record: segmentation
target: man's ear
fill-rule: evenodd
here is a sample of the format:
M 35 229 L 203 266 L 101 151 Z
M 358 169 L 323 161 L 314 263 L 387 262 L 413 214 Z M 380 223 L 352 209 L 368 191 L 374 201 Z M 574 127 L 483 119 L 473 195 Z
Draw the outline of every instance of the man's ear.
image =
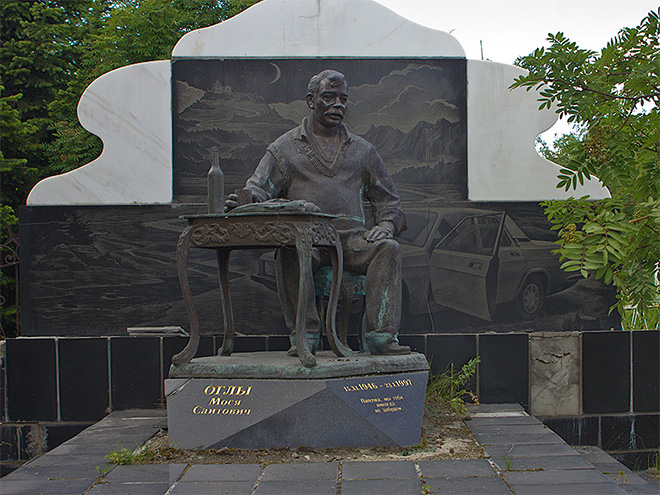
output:
M 313 109 L 313 100 L 314 98 L 312 94 L 307 94 L 306 96 L 306 100 L 308 108 Z

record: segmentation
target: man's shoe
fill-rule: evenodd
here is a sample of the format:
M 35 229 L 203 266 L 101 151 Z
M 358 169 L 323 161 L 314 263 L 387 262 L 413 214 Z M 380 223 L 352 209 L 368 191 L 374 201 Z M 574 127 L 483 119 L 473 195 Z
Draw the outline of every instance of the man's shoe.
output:
M 402 346 L 395 342 L 390 342 L 390 343 L 380 346 L 376 349 L 372 349 L 371 352 L 372 354 L 381 355 L 402 355 L 411 353 L 411 348 L 408 346 Z

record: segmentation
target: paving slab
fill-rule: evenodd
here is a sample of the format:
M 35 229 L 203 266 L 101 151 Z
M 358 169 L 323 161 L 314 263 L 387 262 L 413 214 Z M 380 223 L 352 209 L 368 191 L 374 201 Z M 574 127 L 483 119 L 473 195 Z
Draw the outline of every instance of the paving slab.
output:
M 159 495 L 163 495 L 168 491 L 171 485 L 167 483 L 110 483 L 101 482 L 93 486 L 85 495 Z
M 543 423 L 537 418 L 533 416 L 521 415 L 519 416 L 481 416 L 473 417 L 465 422 L 470 428 L 474 425 L 500 425 L 504 426 L 509 425 L 543 425 Z
M 412 461 L 376 461 L 374 462 L 346 462 L 342 463 L 342 480 L 378 480 L 409 479 L 419 479 L 415 465 Z
M 532 485 L 514 486 L 513 488 L 516 495 L 599 495 L 619 495 L 628 493 L 612 483 L 592 483 L 590 484 L 562 484 L 540 485 Z
M 550 444 L 538 445 L 534 444 L 506 445 L 499 445 L 485 446 L 485 451 L 490 457 L 494 459 L 498 458 L 503 459 L 510 457 L 516 458 L 521 457 L 548 456 L 580 456 L 577 452 L 565 443 L 560 444 Z
M 426 484 L 431 487 L 432 493 L 447 494 L 461 494 L 459 495 L 474 494 L 503 495 L 511 495 L 511 491 L 504 481 L 499 477 L 473 477 L 471 478 L 434 478 L 426 480 Z
M 83 493 L 94 483 L 87 480 L 50 480 L 46 478 L 42 479 L 28 480 L 8 480 L 4 476 L 0 481 L 0 492 L 3 495 L 23 495 L 28 494 L 32 495 L 39 494 L 49 495 L 60 494 L 64 494 L 69 495 L 79 493 Z
M 271 464 L 266 467 L 260 482 L 273 481 L 284 481 L 288 480 L 305 481 L 338 480 L 338 463 L 334 462 L 328 463 L 306 463 L 284 464 Z
M 181 479 L 181 482 L 196 482 L 200 481 L 205 482 L 207 481 L 212 482 L 226 481 L 235 482 L 250 482 L 255 483 L 261 474 L 262 468 L 260 464 L 227 464 L 219 465 L 215 464 L 211 465 L 207 464 L 201 465 L 192 465 Z
M 508 471 L 503 473 L 508 482 L 513 486 L 522 485 L 552 484 L 595 484 L 609 482 L 600 472 L 593 468 L 579 470 L 525 471 Z
M 254 495 L 335 495 L 337 492 L 337 485 L 336 481 L 324 480 L 319 481 L 260 481 Z
M 497 445 L 518 445 L 527 444 L 542 445 L 565 444 L 561 438 L 553 432 L 549 431 L 545 432 L 541 431 L 534 433 L 527 433 L 523 432 L 519 433 L 513 431 L 504 433 L 495 432 L 491 434 L 487 433 L 475 433 L 475 436 L 482 446 Z
M 202 481 L 186 482 L 182 481 L 177 483 L 168 495 L 207 495 L 211 494 L 234 495 L 250 495 L 253 493 L 254 483 L 243 481 Z
M 179 479 L 186 468 L 188 464 L 162 464 L 160 465 L 123 465 L 117 466 L 104 477 L 103 481 L 111 483 L 141 482 L 142 483 L 165 483 L 172 484 Z
M 502 424 L 498 423 L 476 424 L 469 423 L 469 428 L 473 433 L 500 434 L 523 433 L 528 434 L 533 433 L 537 434 L 543 432 L 551 432 L 553 431 L 546 427 L 542 423 L 534 424 L 520 423 L 522 424 Z
M 510 494 L 512 490 L 517 494 L 600 494 L 659 495 L 658 488 L 635 474 L 601 450 L 594 447 L 571 448 L 558 437 L 555 443 L 541 443 L 550 431 L 534 418 L 524 416 L 524 411 L 512 407 L 513 412 L 499 412 L 497 407 L 493 406 L 466 424 L 474 430 L 491 459 L 426 461 L 343 462 L 317 463 L 278 464 L 264 466 L 260 464 L 192 465 L 185 464 L 116 466 L 107 464 L 104 456 L 120 442 L 138 446 L 164 426 L 164 411 L 149 412 L 131 411 L 111 415 L 52 452 L 31 461 L 21 468 L 0 479 L 1 495 L 26 494 L 62 494 L 85 493 L 89 495 L 117 494 L 168 495 L 221 493 L 227 495 L 302 495 L 327 494 L 358 495 L 418 494 L 422 492 L 422 478 L 433 493 L 467 493 Z M 110 468 L 104 478 L 99 480 L 98 473 L 101 468 Z M 107 443 L 99 443 L 95 433 L 100 434 Z M 505 444 L 487 444 L 492 441 Z
M 341 495 L 419 495 L 422 490 L 422 482 L 418 479 L 372 479 L 370 480 L 343 480 L 341 486 Z M 261 495 L 258 491 L 256 495 Z
M 22 467 L 12 472 L 0 479 L 0 487 L 7 481 L 16 481 L 20 480 L 27 481 L 45 479 L 51 479 L 55 480 L 62 479 L 75 479 L 84 481 L 87 480 L 91 483 L 97 479 L 99 472 L 94 463 L 80 465 L 72 464 L 68 465 L 64 464 L 55 466 L 36 466 Z M 105 462 L 101 465 L 105 468 Z
M 473 460 L 442 460 L 420 461 L 418 464 L 424 479 L 439 478 L 459 478 L 482 477 L 493 477 L 498 475 L 488 460 L 484 459 L 477 459 Z
M 582 469 L 587 469 L 592 467 L 590 463 L 581 457 L 573 455 L 556 455 L 554 456 L 509 457 L 508 458 L 496 457 L 492 457 L 491 460 L 501 471 L 524 470 L 559 470 Z

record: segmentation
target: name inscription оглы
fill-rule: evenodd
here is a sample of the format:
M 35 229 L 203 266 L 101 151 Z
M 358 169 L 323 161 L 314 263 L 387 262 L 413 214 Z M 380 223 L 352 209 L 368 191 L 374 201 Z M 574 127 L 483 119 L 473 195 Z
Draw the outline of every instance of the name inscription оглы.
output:
M 220 415 L 250 415 L 251 409 L 240 408 L 245 397 L 250 395 L 253 387 L 220 385 L 216 386 L 210 385 L 204 389 L 204 394 L 209 398 L 209 402 L 206 406 L 200 405 L 194 406 L 192 410 L 193 414 Z M 212 406 L 221 406 L 219 407 L 210 407 Z
M 402 394 L 397 395 L 379 397 L 361 398 L 360 403 L 374 406 L 373 412 L 377 414 L 397 412 L 402 410 L 402 405 L 397 405 L 397 401 L 405 400 Z M 389 389 L 412 386 L 412 379 L 402 379 L 384 383 L 379 385 L 372 382 L 365 382 L 354 385 L 345 386 L 343 387 L 346 392 L 354 392 L 383 389 Z

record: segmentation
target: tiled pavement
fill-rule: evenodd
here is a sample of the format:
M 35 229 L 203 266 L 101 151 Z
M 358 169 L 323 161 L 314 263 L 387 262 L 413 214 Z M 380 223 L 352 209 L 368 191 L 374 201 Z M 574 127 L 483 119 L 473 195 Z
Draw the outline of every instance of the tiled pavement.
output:
M 297 495 L 334 494 L 342 495 L 471 494 L 660 494 L 660 489 L 631 472 L 602 451 L 593 447 L 572 449 L 536 418 L 528 416 L 517 406 L 482 406 L 472 411 L 473 420 L 466 422 L 491 458 L 475 460 L 302 463 L 261 465 L 189 465 L 185 464 L 116 466 L 99 479 L 99 470 L 106 466 L 105 454 L 120 447 L 135 448 L 165 424 L 165 411 L 127 411 L 114 413 L 49 453 L 31 461 L 21 468 L 0 479 L 1 495 L 24 494 L 109 494 L 136 495 L 163 494 L 172 495 L 195 494 Z

